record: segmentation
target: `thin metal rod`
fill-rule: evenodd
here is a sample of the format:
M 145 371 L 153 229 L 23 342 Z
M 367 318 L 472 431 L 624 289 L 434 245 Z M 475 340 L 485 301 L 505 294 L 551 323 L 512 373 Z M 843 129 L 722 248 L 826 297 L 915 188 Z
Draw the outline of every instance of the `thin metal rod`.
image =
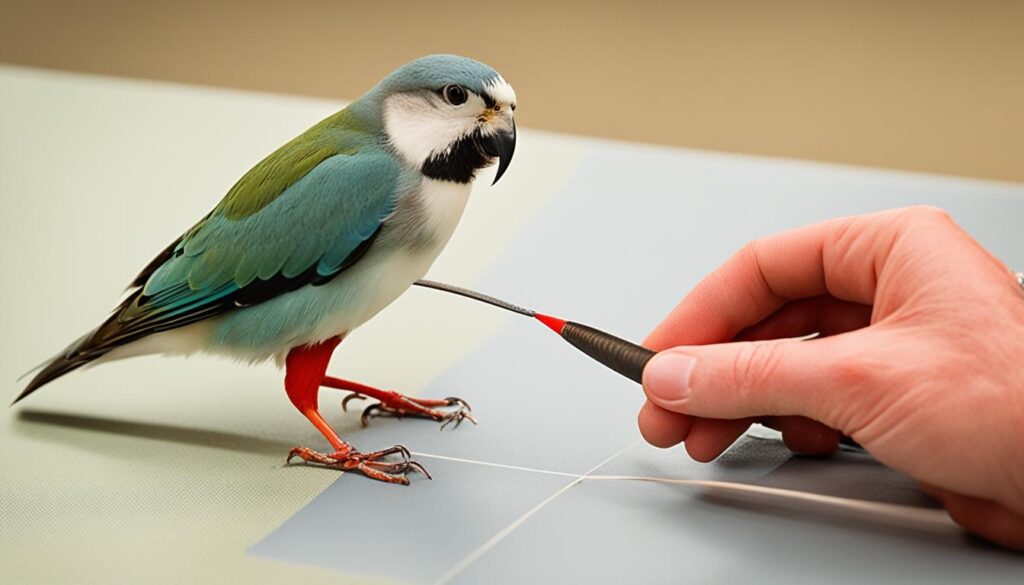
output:
M 465 288 L 434 281 L 428 280 L 418 280 L 414 284 L 422 287 L 434 289 L 451 293 L 475 300 L 532 318 L 536 316 L 534 311 L 507 302 L 492 296 L 484 294 Z

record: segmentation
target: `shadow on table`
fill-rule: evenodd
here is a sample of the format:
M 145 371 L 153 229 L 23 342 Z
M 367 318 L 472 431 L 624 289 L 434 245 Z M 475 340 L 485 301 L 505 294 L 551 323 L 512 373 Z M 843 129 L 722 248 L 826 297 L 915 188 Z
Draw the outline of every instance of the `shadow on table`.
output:
M 239 434 L 213 430 L 199 429 L 154 423 L 130 421 L 72 414 L 30 410 L 20 411 L 13 426 L 16 432 L 50 440 L 59 440 L 55 434 L 38 432 L 44 426 L 54 426 L 85 431 L 221 449 L 235 452 L 256 453 L 286 453 L 293 445 L 289 443 L 247 436 Z

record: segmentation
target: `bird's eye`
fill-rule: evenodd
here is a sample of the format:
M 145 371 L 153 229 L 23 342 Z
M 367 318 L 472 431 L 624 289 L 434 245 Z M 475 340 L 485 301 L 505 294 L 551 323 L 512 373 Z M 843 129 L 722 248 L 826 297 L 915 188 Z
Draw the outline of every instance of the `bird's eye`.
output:
M 454 84 L 445 86 L 442 91 L 442 94 L 445 100 L 450 104 L 454 106 L 458 106 L 463 104 L 467 101 L 468 97 L 466 89 L 459 85 Z

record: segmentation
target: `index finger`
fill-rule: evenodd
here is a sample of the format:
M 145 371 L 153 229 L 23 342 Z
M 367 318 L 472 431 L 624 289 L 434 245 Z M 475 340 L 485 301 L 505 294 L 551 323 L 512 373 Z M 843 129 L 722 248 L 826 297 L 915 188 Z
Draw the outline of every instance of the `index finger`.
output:
M 654 330 L 643 344 L 657 351 L 680 345 L 694 345 L 725 342 L 732 339 L 743 329 L 758 322 L 772 314 L 788 301 L 828 294 L 839 299 L 868 305 L 872 304 L 877 282 L 877 273 L 891 248 L 893 219 L 897 212 L 889 211 L 874 214 L 834 219 L 752 241 L 697 285 Z

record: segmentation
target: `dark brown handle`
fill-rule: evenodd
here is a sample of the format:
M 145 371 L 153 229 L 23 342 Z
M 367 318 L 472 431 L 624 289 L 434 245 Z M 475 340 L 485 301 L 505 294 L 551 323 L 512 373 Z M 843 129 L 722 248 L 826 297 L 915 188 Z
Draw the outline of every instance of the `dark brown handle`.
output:
M 570 321 L 566 323 L 561 332 L 562 337 L 571 344 L 592 358 L 624 376 L 638 383 L 642 383 L 642 376 L 643 370 L 648 361 L 657 353 L 654 351 L 591 327 Z

